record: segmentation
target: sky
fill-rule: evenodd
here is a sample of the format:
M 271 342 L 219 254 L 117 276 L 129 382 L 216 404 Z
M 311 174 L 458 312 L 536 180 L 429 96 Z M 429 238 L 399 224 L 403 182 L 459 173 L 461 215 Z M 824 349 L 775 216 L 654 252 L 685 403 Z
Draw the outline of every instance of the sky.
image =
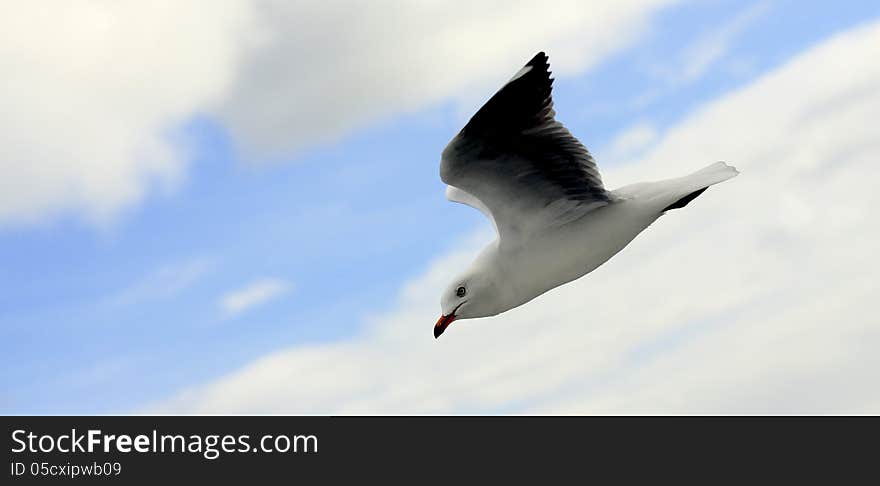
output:
M 880 326 L 875 303 L 880 196 L 875 187 L 880 157 L 880 63 L 880 5 L 871 1 L 807 2 L 776 0 L 537 2 L 303 2 L 220 0 L 207 9 L 195 2 L 4 2 L 0 23 L 0 110 L 0 397 L 0 414 L 111 413 L 505 414 L 880 413 Z M 438 341 L 432 335 L 442 289 L 493 237 L 490 223 L 474 209 L 446 201 L 438 172 L 440 152 L 476 109 L 539 50 L 550 57 L 557 117 L 593 152 L 608 188 L 687 174 L 722 159 L 742 173 L 662 218 L 614 258 L 587 276 L 497 317 L 455 322 Z

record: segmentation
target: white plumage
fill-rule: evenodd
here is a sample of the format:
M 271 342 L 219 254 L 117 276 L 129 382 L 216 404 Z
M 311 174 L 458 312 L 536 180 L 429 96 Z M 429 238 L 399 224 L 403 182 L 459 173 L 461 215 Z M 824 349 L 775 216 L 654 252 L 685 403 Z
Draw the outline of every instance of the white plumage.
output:
M 439 336 L 453 320 L 495 315 L 523 304 L 551 289 L 589 273 L 618 252 L 666 211 L 683 207 L 707 188 L 737 175 L 735 168 L 719 162 L 686 176 L 662 181 L 637 183 L 610 191 L 605 189 L 594 160 L 587 150 L 555 117 L 551 95 L 552 85 L 546 54 L 539 53 L 478 111 L 443 151 L 440 169 L 441 180 L 448 184 L 447 199 L 474 207 L 484 213 L 495 226 L 498 238 L 486 247 L 469 267 L 447 287 L 441 299 L 442 316 L 433 329 L 435 337 Z

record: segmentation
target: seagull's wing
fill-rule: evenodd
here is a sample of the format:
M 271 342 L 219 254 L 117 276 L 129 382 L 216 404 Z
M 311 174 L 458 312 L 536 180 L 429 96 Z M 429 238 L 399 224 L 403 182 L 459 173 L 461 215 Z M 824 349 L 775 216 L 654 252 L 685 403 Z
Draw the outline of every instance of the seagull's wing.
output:
M 587 150 L 562 124 L 555 120 L 551 92 L 552 81 L 546 56 L 543 52 L 538 54 L 480 109 L 443 151 L 440 170 L 441 179 L 454 188 L 446 193 L 450 199 L 476 207 L 489 214 L 500 235 L 531 232 L 546 226 L 568 222 L 589 211 L 608 204 L 612 197 L 605 189 L 593 159 Z
M 447 186 L 446 196 L 449 201 L 461 203 L 477 209 L 485 215 L 493 224 L 497 234 L 498 230 L 498 227 L 490 210 L 477 198 L 471 194 L 461 189 L 454 186 Z

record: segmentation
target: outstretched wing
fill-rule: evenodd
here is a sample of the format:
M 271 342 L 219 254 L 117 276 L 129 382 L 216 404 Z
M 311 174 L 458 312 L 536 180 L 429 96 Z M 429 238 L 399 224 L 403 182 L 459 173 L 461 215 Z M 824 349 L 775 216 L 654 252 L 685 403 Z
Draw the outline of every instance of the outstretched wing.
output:
M 612 196 L 605 190 L 593 158 L 586 149 L 562 124 L 555 120 L 551 93 L 552 85 L 546 54 L 538 54 L 480 109 L 446 147 L 442 156 L 440 174 L 443 181 L 475 200 L 488 211 L 500 235 L 531 232 L 552 224 L 563 224 L 610 202 Z
M 499 232 L 498 227 L 490 210 L 481 201 L 471 194 L 459 188 L 452 186 L 447 186 L 446 196 L 449 201 L 456 202 L 467 205 L 479 210 L 482 213 L 491 221 L 497 233 Z

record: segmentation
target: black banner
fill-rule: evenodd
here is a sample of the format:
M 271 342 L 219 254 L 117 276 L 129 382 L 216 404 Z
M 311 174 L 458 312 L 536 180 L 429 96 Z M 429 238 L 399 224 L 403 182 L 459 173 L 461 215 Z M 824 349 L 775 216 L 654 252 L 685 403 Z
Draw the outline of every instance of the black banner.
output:
M 5 484 L 101 483 L 136 484 L 223 481 L 326 482 L 356 478 L 379 480 L 397 478 L 414 484 L 441 477 L 467 484 L 479 476 L 497 480 L 535 478 L 554 482 L 697 478 L 711 483 L 726 479 L 758 481 L 804 478 L 834 481 L 850 478 L 876 481 L 880 420 L 876 417 L 339 417 L 246 416 L 111 416 L 103 417 L 3 417 L 6 458 Z

